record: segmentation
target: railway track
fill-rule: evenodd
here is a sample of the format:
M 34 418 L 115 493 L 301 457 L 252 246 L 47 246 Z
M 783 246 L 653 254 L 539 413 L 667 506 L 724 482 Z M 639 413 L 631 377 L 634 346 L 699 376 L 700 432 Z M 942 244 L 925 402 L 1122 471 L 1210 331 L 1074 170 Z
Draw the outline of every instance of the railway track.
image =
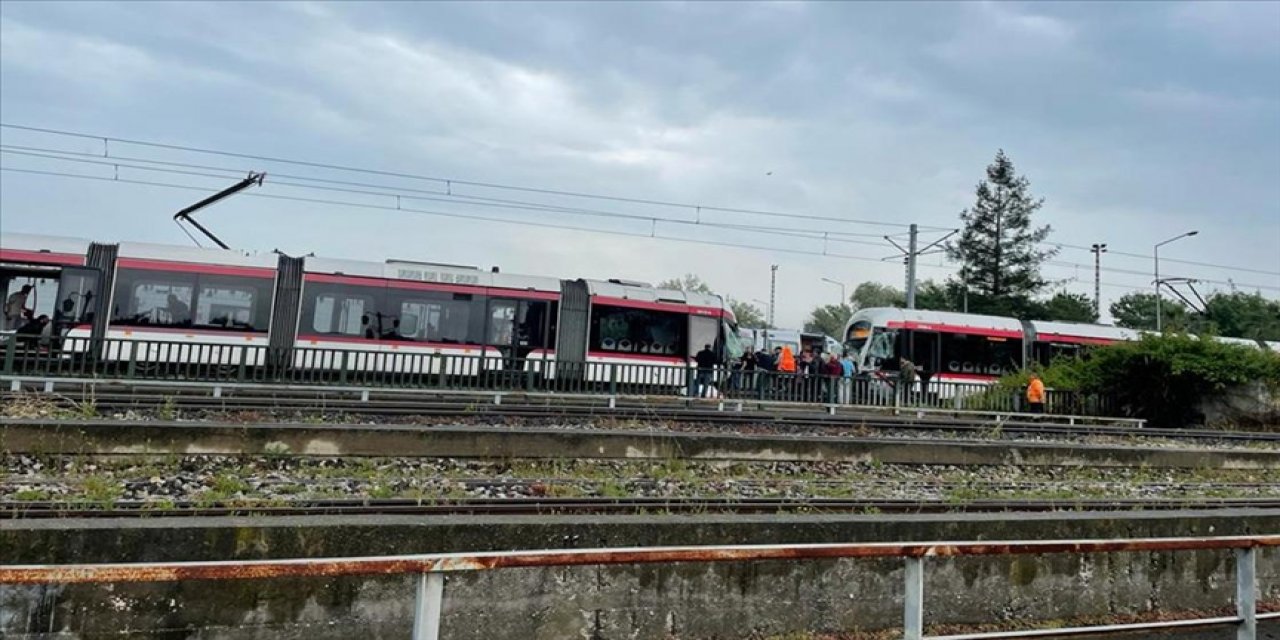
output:
M 205 517 L 212 516 L 383 515 L 634 515 L 722 513 L 726 514 L 839 513 L 952 513 L 1086 511 L 1183 510 L 1223 509 L 1280 509 L 1280 499 L 1160 500 L 978 500 L 963 502 L 928 500 L 797 499 L 751 498 L 716 499 L 700 498 L 545 498 L 541 499 L 475 499 L 428 502 L 405 499 L 371 500 L 309 500 L 287 505 L 239 503 L 208 504 L 191 502 L 172 503 L 160 508 L 154 503 L 123 501 L 99 508 L 86 508 L 80 503 L 36 502 L 0 504 L 0 519 Z
M 1138 428 L 1095 424 L 1072 424 L 930 416 L 896 416 L 880 413 L 830 415 L 810 410 L 764 411 L 737 411 L 651 405 L 618 405 L 550 403 L 496 404 L 479 396 L 461 400 L 430 397 L 374 398 L 370 399 L 318 397 L 315 392 L 244 394 L 218 396 L 186 390 L 178 393 L 150 392 L 96 392 L 91 399 L 98 414 L 133 411 L 159 411 L 196 417 L 232 413 L 264 413 L 269 415 L 318 414 L 378 418 L 483 421 L 576 420 L 609 420 L 619 422 L 663 423 L 682 426 L 750 427 L 778 432 L 839 430 L 882 431 L 1047 437 L 1097 436 L 1142 439 L 1165 439 L 1233 443 L 1280 443 L 1280 433 L 1243 432 L 1197 429 Z M 82 404 L 64 396 L 51 396 L 70 411 Z M 0 400 L 14 400 L 31 394 L 0 393 Z

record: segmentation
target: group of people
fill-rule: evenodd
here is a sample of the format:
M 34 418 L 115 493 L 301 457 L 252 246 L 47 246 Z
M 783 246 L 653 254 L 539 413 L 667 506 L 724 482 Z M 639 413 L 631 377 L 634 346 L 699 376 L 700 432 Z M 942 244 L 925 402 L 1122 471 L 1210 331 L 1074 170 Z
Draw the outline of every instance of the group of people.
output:
M 720 388 L 715 371 L 720 360 L 709 344 L 695 356 L 698 372 L 695 384 L 698 395 L 705 397 L 728 391 L 755 390 L 798 400 L 816 401 L 824 399 L 832 399 L 844 403 L 849 402 L 853 378 L 857 373 L 857 367 L 850 353 L 841 357 L 834 353 L 825 354 L 806 347 L 797 358 L 790 346 L 778 346 L 771 352 L 764 349 L 746 353 L 730 363 L 728 370 L 727 388 Z

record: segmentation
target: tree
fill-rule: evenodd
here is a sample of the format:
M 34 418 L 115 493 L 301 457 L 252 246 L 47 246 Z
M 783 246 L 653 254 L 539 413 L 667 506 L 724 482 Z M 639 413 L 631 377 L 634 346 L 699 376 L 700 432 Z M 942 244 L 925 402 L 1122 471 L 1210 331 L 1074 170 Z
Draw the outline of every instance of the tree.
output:
M 916 307 L 920 309 L 940 311 L 964 311 L 964 291 L 958 284 L 949 282 L 944 284 L 939 283 L 933 280 L 926 280 L 917 285 L 916 300 Z
M 825 305 L 814 309 L 804 324 L 803 331 L 808 332 L 825 334 L 839 339 L 843 332 L 845 325 L 854 312 L 853 308 L 845 303 L 840 305 Z
M 661 282 L 656 286 L 659 288 L 684 291 L 707 294 L 714 294 L 713 289 L 704 281 L 696 275 L 688 273 L 683 276 Z
M 1133 329 L 1154 331 L 1156 327 L 1156 300 L 1154 294 L 1134 292 L 1125 295 L 1110 305 L 1109 309 L 1116 325 Z M 1180 301 L 1166 299 L 1161 303 L 1164 329 L 1183 330 L 1188 326 L 1187 310 Z
M 1000 149 L 993 162 L 986 170 L 986 178 L 976 186 L 976 204 L 960 213 L 964 226 L 958 239 L 946 245 L 948 256 L 962 265 L 956 281 L 970 290 L 970 311 L 1006 315 L 1026 315 L 1033 296 L 1048 284 L 1039 273 L 1040 265 L 1057 252 L 1038 248 L 1038 244 L 1048 238 L 1051 226 L 1032 227 L 1031 217 L 1045 202 L 1030 195 L 1028 178 L 1017 175 L 1011 160 Z
M 737 320 L 738 326 L 744 328 L 772 328 L 767 325 L 767 320 L 761 310 L 753 304 L 737 300 L 729 297 L 727 300 L 729 306 Z
M 1280 341 L 1280 301 L 1268 300 L 1258 293 L 1248 294 L 1241 292 L 1219 293 L 1209 296 L 1205 306 L 1205 320 L 1210 329 L 1218 335 L 1244 338 Z
M 1046 301 L 1033 303 L 1032 313 L 1032 319 L 1037 319 L 1053 321 L 1091 323 L 1096 322 L 1098 317 L 1094 310 L 1092 298 L 1084 294 L 1060 291 Z
M 903 307 L 905 303 L 905 294 L 894 286 L 873 282 L 863 282 L 855 288 L 849 300 L 855 310 L 859 309 L 881 307 Z

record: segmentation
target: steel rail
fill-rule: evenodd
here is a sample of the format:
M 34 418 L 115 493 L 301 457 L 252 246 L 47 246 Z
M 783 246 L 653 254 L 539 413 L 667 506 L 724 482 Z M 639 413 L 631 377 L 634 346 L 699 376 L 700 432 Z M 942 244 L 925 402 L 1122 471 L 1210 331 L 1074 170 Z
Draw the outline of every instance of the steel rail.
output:
M 224 396 L 220 398 L 155 395 L 141 397 L 134 395 L 125 400 L 99 395 L 94 398 L 94 405 L 101 412 L 167 406 L 169 410 L 210 413 L 251 410 L 268 410 L 278 413 L 335 413 L 357 416 L 410 416 L 422 418 L 517 419 L 611 418 L 617 420 L 646 420 L 693 424 L 831 429 L 870 429 L 921 432 L 989 433 L 997 429 L 1001 434 L 1086 436 L 1238 442 L 1280 442 L 1280 433 L 1144 428 L 1092 425 L 1046 424 L 953 419 L 947 420 L 868 415 L 857 416 L 772 413 L 677 409 L 658 407 L 610 409 L 604 406 L 483 404 L 473 402 L 427 403 L 375 400 L 319 400 L 311 398 Z M 40 419 L 41 424 L 53 424 L 59 421 Z M 0 424 L 23 420 L 10 418 Z M 154 425 L 158 421 L 142 421 Z
M 1087 511 L 1250 509 L 1280 509 L 1280 499 L 1156 500 L 1129 499 L 991 500 L 962 501 L 893 499 L 848 500 L 842 499 L 773 499 L 587 498 L 491 499 L 481 498 L 461 500 L 380 499 L 299 500 L 294 504 L 235 502 L 207 504 L 196 501 L 170 502 L 164 507 L 144 501 L 118 502 L 107 508 L 83 508 L 88 501 L 64 502 L 0 502 L 0 519 L 23 519 L 201 517 L 244 515 L 284 516 L 317 515 L 635 515 L 655 512 L 690 513 L 770 514 L 796 512 L 841 513 L 965 513 Z

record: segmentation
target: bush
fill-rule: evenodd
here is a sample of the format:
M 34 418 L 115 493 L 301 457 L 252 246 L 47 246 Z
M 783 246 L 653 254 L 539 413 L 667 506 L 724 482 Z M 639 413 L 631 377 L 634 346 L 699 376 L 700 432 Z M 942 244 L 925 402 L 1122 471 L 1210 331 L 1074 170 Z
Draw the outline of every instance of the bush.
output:
M 1110 394 L 1130 416 L 1145 418 L 1154 425 L 1174 427 L 1202 423 L 1203 417 L 1198 406 L 1209 396 L 1260 382 L 1272 389 L 1280 389 L 1280 355 L 1255 348 L 1184 335 L 1148 335 L 1139 341 L 1118 343 L 1094 349 L 1082 358 L 1060 359 L 1042 371 L 1045 384 L 1051 388 Z M 1001 379 L 1001 385 L 1025 387 L 1028 374 L 1024 372 Z

